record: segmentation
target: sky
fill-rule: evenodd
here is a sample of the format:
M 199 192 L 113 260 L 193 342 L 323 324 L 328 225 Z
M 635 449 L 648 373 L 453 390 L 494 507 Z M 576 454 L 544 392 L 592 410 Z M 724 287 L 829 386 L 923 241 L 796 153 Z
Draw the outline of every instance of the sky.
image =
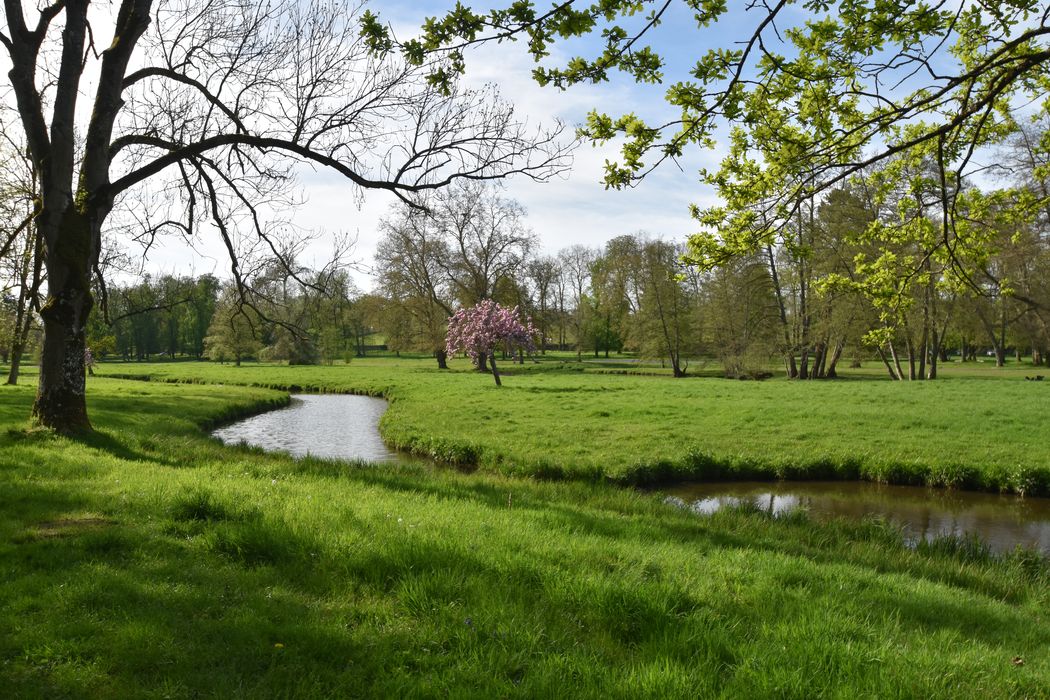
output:
M 608 191 L 601 182 L 605 160 L 618 158 L 616 144 L 598 148 L 583 143 L 575 152 L 571 172 L 541 184 L 520 176 L 505 181 L 505 194 L 523 204 L 527 212 L 526 224 L 537 234 L 543 255 L 577 243 L 597 248 L 618 235 L 640 232 L 679 241 L 698 230 L 688 211 L 690 203 L 710 205 L 713 197 L 698 184 L 698 169 L 718 164 L 719 151 L 701 152 L 692 148 L 677 166 L 668 162 L 633 189 Z M 482 47 L 468 53 L 465 81 L 469 86 L 496 85 L 503 96 L 514 102 L 518 114 L 539 125 L 561 120 L 571 128 L 581 123 L 591 109 L 597 108 L 614 116 L 629 112 L 656 121 L 674 116 L 662 99 L 666 86 L 638 85 L 628 78 L 616 77 L 607 84 L 576 86 L 565 91 L 537 86 L 530 75 L 534 65 L 520 42 Z M 306 264 L 322 264 L 330 248 L 323 243 L 330 233 L 341 230 L 358 238 L 351 256 L 359 265 L 354 278 L 365 291 L 373 284 L 365 270 L 371 265 L 378 237 L 377 224 L 397 198 L 383 191 L 365 191 L 363 202 L 355 203 L 346 181 L 335 173 L 319 170 L 300 172 L 300 182 L 306 203 L 292 217 L 299 227 L 326 232 L 307 253 Z M 220 276 L 227 276 L 228 266 L 221 244 L 206 242 L 193 254 L 179 241 L 172 240 L 154 247 L 143 268 L 154 273 L 213 272 Z M 680 3 L 674 3 L 668 21 L 657 29 L 660 46 L 672 64 L 667 80 L 682 76 L 688 63 L 699 55 L 695 23 Z M 378 0 L 368 5 L 392 26 L 398 38 L 404 39 L 418 31 L 426 17 L 440 14 L 453 6 L 451 2 L 400 0 Z M 549 62 L 554 65 L 576 53 L 594 56 L 594 38 L 554 47 Z

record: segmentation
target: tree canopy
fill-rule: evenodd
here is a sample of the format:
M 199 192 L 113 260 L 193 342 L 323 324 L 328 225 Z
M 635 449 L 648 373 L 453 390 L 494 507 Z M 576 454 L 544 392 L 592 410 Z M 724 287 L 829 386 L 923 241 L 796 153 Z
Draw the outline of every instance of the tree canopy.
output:
M 497 386 L 502 384 L 496 365 L 495 350 L 502 349 L 509 352 L 534 350 L 536 331 L 529 319 L 521 321 L 519 307 L 507 308 L 490 299 L 484 299 L 473 307 L 460 309 L 449 319 L 446 350 L 450 355 L 461 350 L 477 364 L 483 356 L 488 356 L 492 375 Z
M 656 123 L 637 113 L 609 114 L 600 108 L 591 112 L 580 132 L 595 144 L 620 143 L 621 159 L 606 164 L 605 185 L 616 188 L 630 187 L 665 162 L 678 160 L 689 147 L 710 148 L 721 135 L 727 151 L 719 167 L 700 171 L 700 180 L 719 194 L 720 204 L 692 210 L 703 231 L 692 238 L 690 258 L 705 267 L 762 249 L 812 199 L 893 158 L 915 153 L 942 166 L 945 221 L 956 220 L 955 198 L 967 176 L 983 169 L 974 156 L 1009 133 L 1015 105 L 1046 111 L 1050 84 L 1050 7 L 1033 0 L 964 0 L 956 3 L 895 0 L 766 0 L 738 4 L 717 0 L 567 0 L 546 8 L 531 0 L 520 0 L 486 12 L 459 3 L 445 15 L 428 19 L 419 36 L 397 44 L 378 16 L 365 13 L 362 29 L 373 49 L 392 50 L 397 46 L 409 61 L 421 62 L 436 54 L 449 56 L 452 70 L 467 66 L 469 46 L 523 39 L 537 65 L 533 74 L 538 83 L 559 88 L 606 81 L 617 71 L 644 83 L 666 83 L 665 100 L 677 116 Z M 683 75 L 665 76 L 669 61 L 658 28 L 676 3 L 688 8 L 701 45 Z M 550 66 L 551 45 L 585 35 L 597 40 L 595 52 Z M 960 228 L 946 224 L 941 227 L 939 245 L 954 257 Z M 429 75 L 434 84 L 445 86 L 454 73 L 445 68 Z

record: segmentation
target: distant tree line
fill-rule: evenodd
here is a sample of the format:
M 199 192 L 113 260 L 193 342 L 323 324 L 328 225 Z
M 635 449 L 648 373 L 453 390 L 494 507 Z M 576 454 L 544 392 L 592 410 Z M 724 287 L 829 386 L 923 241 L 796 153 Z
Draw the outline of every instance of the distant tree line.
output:
M 381 222 L 374 266 L 375 292 L 362 294 L 344 268 L 308 269 L 287 255 L 257 264 L 236 283 L 212 276 L 153 276 L 95 291 L 105 301 L 91 318 L 87 342 L 96 357 L 135 360 L 184 357 L 238 363 L 247 358 L 302 364 L 348 361 L 375 349 L 430 354 L 445 368 L 447 320 L 458 310 L 488 300 L 520 308 L 533 320 L 538 353 L 559 350 L 600 359 L 625 351 L 661 363 L 681 377 L 698 363 L 718 362 L 730 377 L 760 376 L 779 364 L 787 376 L 800 379 L 834 378 L 843 362 L 879 359 L 892 379 L 934 379 L 943 361 L 988 359 L 1002 366 L 1011 352 L 1038 365 L 1050 364 L 1050 182 L 1045 130 L 1039 124 L 1018 128 L 1000 154 L 1000 169 L 1011 187 L 989 191 L 967 181 L 948 183 L 935 158 L 904 156 L 803 204 L 773 242 L 705 265 L 693 246 L 642 233 L 615 236 L 598 249 L 575 244 L 550 255 L 541 251 L 521 206 L 493 184 L 468 182 L 435 193 L 424 206 L 394 205 Z M 3 294 L 0 298 L 0 359 L 9 362 L 39 348 L 40 272 L 32 226 L 17 227 L 30 207 L 32 179 L 8 184 L 4 196 Z M 949 224 L 960 246 L 947 256 L 940 245 Z M 951 199 L 958 211 L 944 218 L 945 187 L 960 189 Z M 965 276 L 956 263 L 969 254 L 968 267 L 982 272 Z

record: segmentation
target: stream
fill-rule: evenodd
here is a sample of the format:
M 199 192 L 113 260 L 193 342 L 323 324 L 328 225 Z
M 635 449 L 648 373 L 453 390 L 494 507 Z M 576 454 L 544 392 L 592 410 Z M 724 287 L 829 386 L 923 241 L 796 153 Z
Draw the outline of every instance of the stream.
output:
M 388 405 L 386 399 L 364 396 L 336 394 L 294 394 L 289 406 L 250 417 L 213 431 L 212 435 L 229 444 L 245 443 L 271 451 L 286 452 L 298 457 L 307 456 L 378 462 L 395 462 L 402 459 L 400 454 L 386 446 L 379 434 L 378 423 Z
M 814 519 L 881 517 L 900 526 L 912 542 L 948 536 L 963 537 L 976 535 L 997 553 L 1011 550 L 1019 545 L 1050 555 L 1050 499 L 876 484 L 865 482 L 719 482 L 675 484 L 661 489 L 670 502 L 705 517 L 725 507 L 751 507 L 777 515 L 802 508 Z M 327 394 L 295 394 L 289 406 L 242 420 L 214 431 L 213 435 L 228 444 L 244 443 L 293 455 L 391 463 L 404 458 L 386 446 L 379 434 L 378 422 L 388 406 L 385 399 L 353 395 Z
M 671 501 L 700 515 L 709 515 L 725 507 L 751 507 L 776 515 L 803 508 L 814 519 L 881 517 L 900 526 L 913 542 L 949 536 L 963 537 L 976 535 L 995 552 L 1009 551 L 1020 545 L 1050 555 L 1050 499 L 1020 497 L 985 493 L 878 484 L 867 482 L 723 482 L 681 484 L 663 489 Z

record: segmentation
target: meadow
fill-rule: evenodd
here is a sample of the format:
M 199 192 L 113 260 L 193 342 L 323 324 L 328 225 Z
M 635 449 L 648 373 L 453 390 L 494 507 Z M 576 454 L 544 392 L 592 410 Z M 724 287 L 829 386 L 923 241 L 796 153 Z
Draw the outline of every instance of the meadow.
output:
M 867 366 L 838 381 L 794 382 L 775 379 L 758 382 L 699 377 L 673 380 L 667 376 L 639 374 L 661 370 L 635 364 L 577 363 L 554 358 L 523 366 L 501 365 L 508 376 L 502 388 L 459 359 L 450 371 L 438 372 L 427 359 L 356 359 L 349 365 L 291 367 L 259 364 L 235 367 L 210 363 L 106 363 L 98 373 L 168 381 L 239 384 L 291 390 L 361 393 L 386 396 L 392 403 L 380 426 L 385 440 L 397 448 L 446 463 L 501 473 L 556 479 L 604 480 L 627 485 L 643 485 L 678 479 L 807 478 L 857 479 L 1042 495 L 1050 492 L 1050 382 L 1027 382 L 1023 365 L 1003 371 L 982 365 L 948 366 L 939 381 L 900 383 L 884 380 L 877 367 Z
M 980 455 L 991 466 L 1000 448 L 1036 470 L 1047 464 L 1038 446 L 985 445 L 969 432 L 991 422 L 986 414 L 959 426 L 958 400 L 1002 392 L 1013 399 L 1014 419 L 1036 434 L 1045 411 L 1036 388 L 1011 380 L 954 379 L 920 388 L 861 381 L 808 385 L 596 375 L 543 366 L 510 375 L 501 394 L 487 377 L 464 371 L 440 373 L 421 362 L 374 360 L 333 367 L 241 367 L 187 364 L 101 365 L 98 375 L 139 373 L 179 383 L 131 381 L 97 376 L 89 379 L 89 405 L 96 433 L 75 440 L 32 429 L 27 422 L 33 383 L 0 389 L 0 681 L 8 697 L 786 697 L 1045 697 L 1050 675 L 1050 563 L 1028 551 L 995 558 L 974 543 L 943 540 L 908 549 L 898 531 L 882 521 L 814 523 L 803 514 L 779 518 L 741 508 L 703 519 L 663 504 L 661 496 L 617 485 L 640 460 L 675 459 L 679 434 L 713 455 L 745 454 L 755 464 L 777 455 L 777 432 L 812 425 L 817 438 L 784 449 L 821 452 L 837 443 L 834 407 L 900 398 L 906 418 L 871 411 L 892 427 L 944 408 L 958 460 Z M 393 400 L 382 427 L 388 438 L 473 445 L 481 467 L 471 472 L 414 464 L 380 466 L 289 457 L 219 444 L 203 428 L 286 402 L 287 392 L 248 384 L 385 394 Z M 805 406 L 815 411 L 791 427 L 766 414 Z M 895 434 L 886 454 L 904 455 L 913 437 L 936 438 L 916 429 L 907 437 Z M 734 442 L 729 425 L 753 414 L 757 421 Z M 601 455 L 573 458 L 574 449 L 614 441 Z M 999 443 L 1016 436 L 1006 421 L 993 427 Z M 665 423 L 680 433 L 643 434 Z

